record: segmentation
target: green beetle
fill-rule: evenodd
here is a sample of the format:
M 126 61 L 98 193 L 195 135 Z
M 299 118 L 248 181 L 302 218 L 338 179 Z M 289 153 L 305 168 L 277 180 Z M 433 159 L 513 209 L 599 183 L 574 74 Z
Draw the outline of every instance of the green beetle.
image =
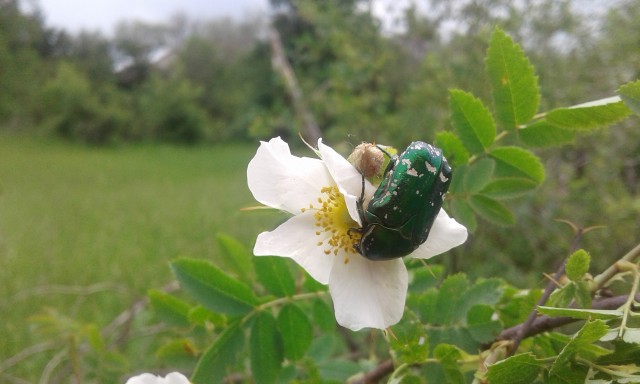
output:
M 371 260 L 389 260 L 405 256 L 411 253 L 427 240 L 431 228 L 441 208 L 444 196 L 451 181 L 452 171 L 441 150 L 419 140 L 410 144 L 400 156 L 394 156 L 389 163 L 382 181 L 365 210 L 363 206 L 363 195 L 359 200 L 358 209 L 362 224 L 358 231 L 362 236 L 354 247 L 358 253 Z

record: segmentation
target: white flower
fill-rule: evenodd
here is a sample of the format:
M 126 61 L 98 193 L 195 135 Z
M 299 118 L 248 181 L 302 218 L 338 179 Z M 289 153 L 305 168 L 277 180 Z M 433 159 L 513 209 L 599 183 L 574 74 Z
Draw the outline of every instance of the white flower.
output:
M 189 380 L 183 375 L 177 372 L 173 372 L 164 377 L 156 376 L 150 373 L 146 373 L 136 376 L 129 378 L 125 384 L 190 384 Z
M 321 159 L 292 156 L 287 144 L 278 137 L 262 143 L 255 156 L 250 162 L 247 169 L 248 185 L 256 200 L 270 207 L 289 212 L 294 215 L 273 231 L 259 234 L 254 249 L 255 256 L 273 255 L 287 257 L 294 260 L 319 282 L 328 285 L 333 300 L 337 323 L 354 331 L 366 327 L 384 329 L 398 322 L 403 314 L 408 284 L 408 276 L 404 261 L 400 258 L 387 261 L 370 261 L 359 254 L 352 248 L 358 237 L 349 229 L 361 227 L 356 204 L 362 189 L 362 176 L 350 163 L 331 148 L 318 141 L 318 152 Z M 467 237 L 466 228 L 458 223 L 441 210 L 435 221 L 427 241 L 407 257 L 428 258 L 444 252 L 463 243 Z M 365 201 L 372 196 L 376 188 L 365 179 Z

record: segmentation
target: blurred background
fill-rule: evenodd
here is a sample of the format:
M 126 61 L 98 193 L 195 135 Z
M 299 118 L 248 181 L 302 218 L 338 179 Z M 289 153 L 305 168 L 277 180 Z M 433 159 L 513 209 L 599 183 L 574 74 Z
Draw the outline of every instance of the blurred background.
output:
M 319 135 L 345 155 L 362 140 L 403 147 L 413 140 L 432 141 L 436 132 L 449 129 L 448 88 L 462 88 L 491 104 L 483 60 L 491 31 L 498 24 L 523 47 L 536 69 L 542 91 L 541 111 L 611 96 L 621 84 L 640 77 L 640 0 L 441 0 L 419 1 L 355 0 L 129 1 L 0 0 L 0 327 L 0 382 L 31 382 L 56 367 L 56 343 L 75 334 L 91 335 L 102 330 L 150 289 L 172 281 L 167 261 L 179 256 L 217 258 L 216 234 L 225 232 L 252 248 L 256 234 L 284 219 L 278 213 L 240 212 L 240 208 L 256 204 L 246 188 L 245 169 L 260 140 L 282 135 L 299 155 L 314 156 L 298 139 L 298 132 L 311 141 Z M 538 151 L 547 168 L 547 180 L 539 190 L 510 204 L 517 214 L 517 225 L 505 228 L 482 224 L 464 247 L 442 261 L 449 272 L 463 271 L 472 277 L 500 276 L 520 287 L 537 286 L 567 253 L 574 236 L 568 226 L 555 220 L 565 219 L 583 227 L 606 225 L 584 237 L 584 246 L 592 255 L 592 262 L 599 271 L 636 244 L 638 234 L 640 155 L 640 131 L 637 118 L 580 138 L 572 145 Z M 162 356 L 152 355 L 153 335 L 163 331 L 146 318 L 138 318 L 139 333 L 123 335 L 120 347 L 95 360 L 95 372 L 125 372 L 161 364 Z

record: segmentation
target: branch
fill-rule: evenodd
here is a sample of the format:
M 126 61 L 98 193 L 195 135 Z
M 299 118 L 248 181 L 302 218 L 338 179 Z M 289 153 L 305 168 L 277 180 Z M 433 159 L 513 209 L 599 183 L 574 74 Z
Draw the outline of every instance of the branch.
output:
M 513 339 L 522 332 L 524 338 L 530 337 L 579 320 L 579 319 L 568 317 L 550 317 L 546 315 L 537 316 L 525 332 L 523 323 L 503 330 L 497 338 L 496 341 L 503 340 L 509 340 Z M 617 296 L 595 300 L 592 305 L 592 309 L 616 309 L 625 303 L 628 299 L 628 295 Z M 635 300 L 640 300 L 640 294 L 636 294 Z
M 388 375 L 393 372 L 394 367 L 392 359 L 388 359 L 380 363 L 372 370 L 348 382 L 350 384 L 371 384 L 376 383 Z
M 515 354 L 521 342 L 526 336 L 533 324 L 537 316 L 537 307 L 544 305 L 556 288 L 555 282 L 559 280 L 565 272 L 565 267 L 568 260 L 567 256 L 557 269 L 552 279 L 549 280 L 545 289 L 536 306 L 533 308 L 528 317 L 516 334 L 512 338 L 513 342 L 510 349 L 510 355 Z M 578 228 L 572 225 L 576 233 L 569 254 L 571 254 L 577 250 L 583 234 L 583 228 Z
M 287 88 L 291 96 L 296 114 L 302 119 L 307 139 L 312 143 L 316 142 L 321 136 L 320 130 L 312 114 L 306 104 L 303 94 L 293 70 L 285 54 L 280 35 L 275 28 L 270 28 L 270 41 L 272 52 L 272 64 L 275 70 L 280 73 L 284 80 Z

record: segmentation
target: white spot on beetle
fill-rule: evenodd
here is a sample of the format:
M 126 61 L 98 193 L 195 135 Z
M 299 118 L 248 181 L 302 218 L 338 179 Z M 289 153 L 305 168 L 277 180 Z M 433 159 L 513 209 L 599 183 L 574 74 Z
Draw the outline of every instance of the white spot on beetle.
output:
M 437 171 L 436 167 L 432 165 L 427 161 L 425 161 L 425 165 L 428 171 L 431 173 L 435 175 Z
M 410 168 L 411 166 L 411 160 L 407 159 L 403 159 L 401 160 L 402 164 L 403 164 Z
M 443 173 L 440 173 L 439 176 L 440 180 L 444 183 L 448 181 L 448 178 L 445 177 Z
M 407 174 L 412 176 L 417 177 L 418 175 L 417 171 L 413 168 L 411 168 L 406 171 Z

